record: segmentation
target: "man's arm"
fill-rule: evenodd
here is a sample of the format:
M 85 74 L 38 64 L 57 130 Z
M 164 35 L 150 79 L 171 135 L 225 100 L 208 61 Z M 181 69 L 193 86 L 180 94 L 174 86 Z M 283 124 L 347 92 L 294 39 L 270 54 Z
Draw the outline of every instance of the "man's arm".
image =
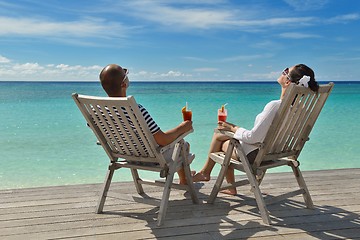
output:
M 176 127 L 172 129 L 165 132 L 164 132 L 160 130 L 158 131 L 153 135 L 157 144 L 161 146 L 165 146 L 172 142 L 181 135 L 186 132 L 190 131 L 192 128 L 192 122 L 190 121 L 184 121 Z

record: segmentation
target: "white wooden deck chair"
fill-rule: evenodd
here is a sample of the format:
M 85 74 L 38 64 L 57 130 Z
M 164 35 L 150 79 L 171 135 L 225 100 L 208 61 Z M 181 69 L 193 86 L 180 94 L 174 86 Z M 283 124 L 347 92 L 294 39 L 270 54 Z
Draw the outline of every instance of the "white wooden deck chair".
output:
M 219 191 L 225 189 L 250 184 L 251 190 L 254 194 L 262 219 L 265 224 L 271 224 L 271 222 L 266 205 L 274 203 L 297 195 L 302 194 L 307 208 L 313 208 L 313 203 L 305 182 L 300 171 L 298 157 L 306 141 L 309 140 L 309 135 L 320 112 L 333 87 L 333 83 L 320 86 L 318 93 L 315 93 L 309 89 L 293 84 L 288 88 L 277 113 L 265 138 L 263 143 L 258 143 L 259 151 L 253 164 L 250 164 L 238 140 L 231 138 L 229 146 L 226 152 L 211 153 L 209 158 L 222 165 L 217 179 L 208 200 L 209 203 L 214 203 L 216 197 Z M 299 189 L 268 199 L 264 200 L 259 186 L 267 170 L 271 168 L 277 167 L 287 165 L 291 167 L 299 186 Z M 247 179 L 240 180 L 232 184 L 223 183 L 229 164 L 235 169 L 246 173 Z M 230 158 L 234 148 L 237 149 L 237 154 L 240 161 Z M 233 133 L 221 131 L 223 133 L 233 138 Z
M 163 195 L 160 203 L 160 207 L 158 215 L 158 227 L 162 224 L 165 218 L 171 187 L 189 191 L 193 202 L 198 204 L 198 200 L 193 183 L 188 160 L 189 154 L 186 152 L 183 138 L 192 131 L 184 134 L 167 146 L 159 147 L 156 143 L 135 100 L 132 96 L 121 98 L 99 97 L 80 95 L 74 93 L 72 96 L 87 122 L 110 159 L 110 162 L 104 184 L 103 184 L 96 210 L 97 213 L 101 213 L 103 209 L 114 171 L 120 168 L 130 168 L 137 191 L 140 195 L 144 193 L 142 184 L 148 184 L 164 187 Z M 140 178 L 137 170 L 146 170 L 160 172 L 161 177 L 166 178 L 166 182 L 144 180 Z M 174 175 L 183 165 L 185 169 L 185 173 L 188 185 L 181 185 L 173 183 Z M 174 148 L 172 156 L 165 159 L 163 153 L 170 148 Z

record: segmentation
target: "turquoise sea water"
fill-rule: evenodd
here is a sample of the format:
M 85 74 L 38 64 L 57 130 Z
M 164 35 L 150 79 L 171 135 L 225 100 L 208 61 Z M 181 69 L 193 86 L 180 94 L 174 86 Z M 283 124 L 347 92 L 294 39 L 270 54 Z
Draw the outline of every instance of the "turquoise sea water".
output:
M 77 108 L 71 97 L 71 93 L 76 92 L 83 94 L 105 96 L 98 82 L 80 83 L 0 82 L 0 189 L 4 189 L 68 184 L 98 183 L 103 181 L 107 169 L 108 159 L 101 147 L 95 144 L 96 140 Z M 137 101 L 145 106 L 163 130 L 167 130 L 180 123 L 182 117 L 180 111 L 186 100 L 193 111 L 194 133 L 186 137 L 191 145 L 191 151 L 197 155 L 191 167 L 198 171 L 203 165 L 207 155 L 209 145 L 217 119 L 216 111 L 221 104 L 228 103 L 228 121 L 251 129 L 255 117 L 268 101 L 279 98 L 280 88 L 277 83 L 230 83 L 196 82 L 186 83 L 132 82 L 128 91 L 128 95 L 134 95 Z M 360 82 L 337 82 L 320 116 L 300 157 L 302 170 L 360 168 L 360 157 L 357 149 L 360 141 L 360 126 L 357 121 L 360 117 Z M 131 180 L 130 170 L 124 169 L 115 174 L 115 181 L 126 181 Z M 148 178 L 158 178 L 158 174 L 146 174 Z M 218 169 L 214 169 L 213 175 L 217 174 Z M 279 171 L 288 171 L 285 167 Z

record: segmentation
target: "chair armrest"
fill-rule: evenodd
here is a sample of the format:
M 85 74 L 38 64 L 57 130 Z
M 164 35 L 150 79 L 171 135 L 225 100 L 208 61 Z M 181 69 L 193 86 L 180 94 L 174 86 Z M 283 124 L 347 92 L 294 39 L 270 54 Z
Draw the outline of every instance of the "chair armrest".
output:
M 160 146 L 158 149 L 160 153 L 162 153 L 169 149 L 173 147 L 179 142 L 183 139 L 189 134 L 193 132 L 195 130 L 191 130 L 189 131 L 184 133 L 177 138 L 172 142 L 165 146 Z
M 215 130 L 214 128 L 214 132 L 216 133 L 220 133 L 225 135 L 231 138 L 234 138 L 234 133 L 230 131 L 221 130 L 216 128 Z
M 218 129 L 214 129 L 215 134 L 216 133 L 220 133 L 225 135 L 231 138 L 234 138 L 234 133 L 230 131 L 227 131 Z M 263 143 L 257 142 L 259 143 L 254 143 L 249 145 L 253 145 L 259 148 L 262 148 L 263 147 Z

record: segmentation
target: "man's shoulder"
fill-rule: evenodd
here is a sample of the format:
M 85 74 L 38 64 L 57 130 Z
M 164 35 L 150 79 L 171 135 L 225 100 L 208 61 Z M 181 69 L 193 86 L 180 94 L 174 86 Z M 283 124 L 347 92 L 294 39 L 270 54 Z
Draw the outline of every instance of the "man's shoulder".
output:
M 142 105 L 138 103 L 138 106 L 140 110 L 146 109 L 145 110 L 147 109 Z
M 138 103 L 138 106 L 140 111 L 144 116 L 144 114 L 146 115 L 150 114 L 149 113 L 146 108 L 142 105 Z

